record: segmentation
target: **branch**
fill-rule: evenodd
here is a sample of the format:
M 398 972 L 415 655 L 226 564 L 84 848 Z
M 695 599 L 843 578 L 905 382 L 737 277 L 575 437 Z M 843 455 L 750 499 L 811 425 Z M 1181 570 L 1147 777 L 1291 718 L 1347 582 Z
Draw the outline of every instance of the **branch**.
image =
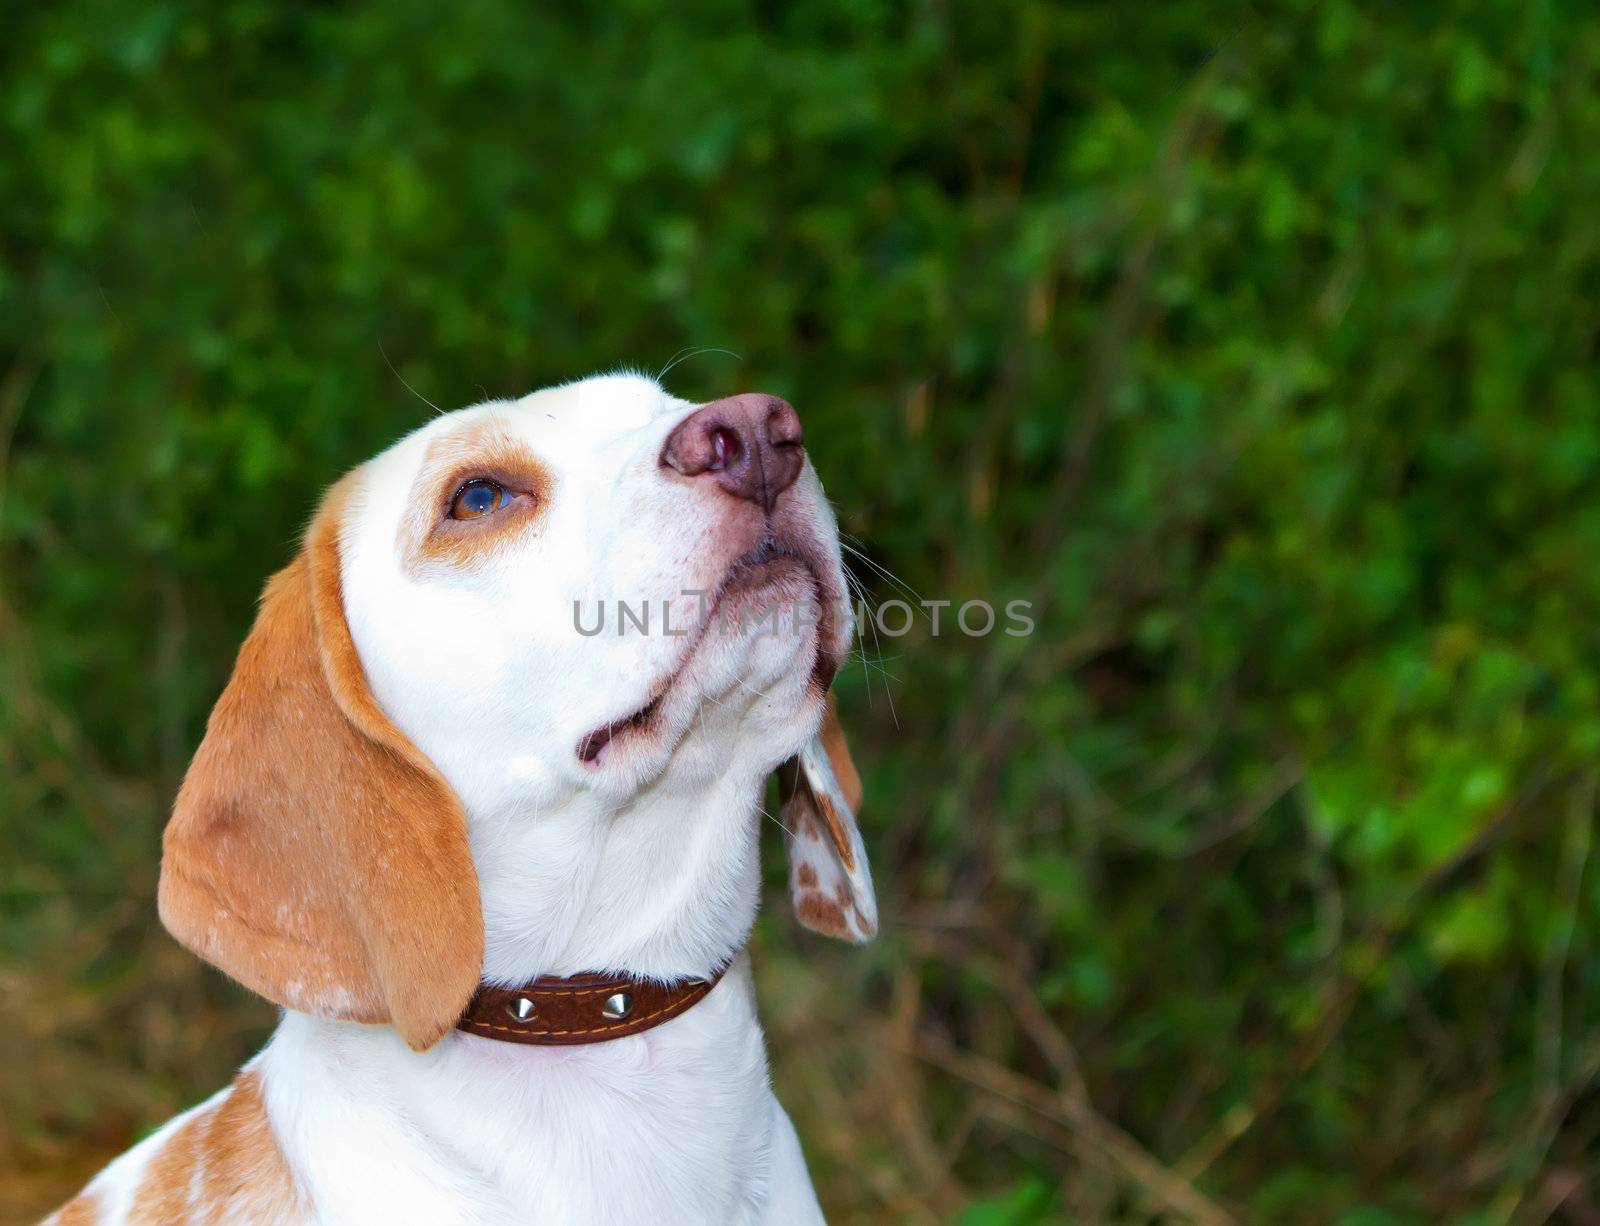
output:
M 1092 1110 L 988 1059 L 960 1049 L 941 1037 L 922 1035 L 914 1042 L 913 1055 L 1004 1102 L 1013 1104 L 1063 1128 L 1110 1160 L 1129 1178 L 1171 1210 L 1202 1226 L 1230 1226 L 1235 1219 L 1180 1176 L 1163 1165 L 1132 1137 Z

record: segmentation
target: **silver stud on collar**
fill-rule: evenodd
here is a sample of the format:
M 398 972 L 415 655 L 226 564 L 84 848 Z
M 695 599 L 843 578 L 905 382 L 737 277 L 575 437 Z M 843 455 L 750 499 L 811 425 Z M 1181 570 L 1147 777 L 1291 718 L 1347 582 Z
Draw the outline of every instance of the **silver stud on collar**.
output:
M 525 996 L 520 996 L 505 1005 L 506 1012 L 515 1020 L 519 1022 L 527 1022 L 536 1014 L 536 1007 L 534 1002 Z
M 624 991 L 619 991 L 606 998 L 602 1008 L 602 1016 L 610 1020 L 620 1020 L 626 1018 L 632 1010 L 633 1000 L 631 993 Z

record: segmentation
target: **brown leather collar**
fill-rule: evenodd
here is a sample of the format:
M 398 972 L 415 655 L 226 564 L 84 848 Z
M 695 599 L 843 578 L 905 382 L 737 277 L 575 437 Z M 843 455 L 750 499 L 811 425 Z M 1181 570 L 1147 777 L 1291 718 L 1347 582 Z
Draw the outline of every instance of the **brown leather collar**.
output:
M 707 978 L 686 980 L 669 985 L 643 978 L 587 973 L 566 977 L 540 977 L 521 987 L 479 986 L 456 1027 L 486 1038 L 531 1045 L 571 1045 L 601 1042 L 647 1031 L 686 1011 L 710 992 L 726 971 L 726 965 Z

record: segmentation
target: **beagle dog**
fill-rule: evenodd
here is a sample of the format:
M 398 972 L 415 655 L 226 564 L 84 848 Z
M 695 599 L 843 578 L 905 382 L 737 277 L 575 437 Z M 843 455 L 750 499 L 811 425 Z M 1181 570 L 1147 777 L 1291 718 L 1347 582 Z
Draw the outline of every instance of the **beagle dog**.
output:
M 780 398 L 750 393 L 694 406 L 637 375 L 608 375 L 442 415 L 347 475 L 322 500 L 294 560 L 267 583 L 257 617 L 180 790 L 164 839 L 158 910 L 181 943 L 285 1011 L 270 1041 L 228 1087 L 118 1157 L 48 1223 L 408 1224 L 817 1222 L 822 1218 L 793 1126 L 771 1091 L 745 944 L 758 904 L 763 788 L 777 769 L 794 904 L 806 927 L 855 942 L 874 936 L 878 917 L 856 816 L 861 788 L 826 694 L 853 634 L 834 518 L 804 451 L 798 415 Z

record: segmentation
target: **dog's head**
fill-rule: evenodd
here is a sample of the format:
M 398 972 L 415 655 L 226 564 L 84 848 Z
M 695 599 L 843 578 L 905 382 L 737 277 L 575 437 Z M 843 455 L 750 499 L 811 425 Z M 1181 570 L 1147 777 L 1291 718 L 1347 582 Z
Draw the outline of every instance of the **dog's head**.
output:
M 765 777 L 778 767 L 793 896 L 802 923 L 827 934 L 864 941 L 877 927 L 871 884 L 854 817 L 860 785 L 826 695 L 852 634 L 834 520 L 802 445 L 799 417 L 783 400 L 751 393 L 695 407 L 642 378 L 611 375 L 441 416 L 348 475 L 323 500 L 296 559 L 273 579 L 182 788 L 166 834 L 160 895 L 162 920 L 181 941 L 256 991 L 288 1007 L 325 1016 L 394 1024 L 414 1047 L 427 1047 L 449 1030 L 479 980 L 607 968 L 689 973 L 744 932 L 756 887 L 756 808 Z

